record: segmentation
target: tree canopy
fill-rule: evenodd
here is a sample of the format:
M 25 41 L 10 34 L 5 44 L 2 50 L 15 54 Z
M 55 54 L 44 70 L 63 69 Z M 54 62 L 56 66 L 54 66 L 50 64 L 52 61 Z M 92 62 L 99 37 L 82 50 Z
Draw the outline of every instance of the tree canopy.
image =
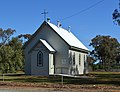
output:
M 11 73 L 19 71 L 22 71 L 24 67 L 24 57 L 23 53 L 22 44 L 23 44 L 21 39 L 18 37 L 12 37 L 15 31 L 16 30 L 14 30 L 10 28 L 6 30 L 3 30 L 1 27 L 0 30 L 0 72 L 3 73 Z
M 115 64 L 117 63 L 117 59 L 120 59 L 118 58 L 120 54 L 120 45 L 118 41 L 116 40 L 118 39 L 113 38 L 110 36 L 103 36 L 97 35 L 96 37 L 91 40 L 90 46 L 94 47 L 93 48 L 93 49 L 90 54 L 96 61 L 99 61 L 99 63 L 103 69 L 108 70 Z
M 0 28 L 0 43 L 1 45 L 5 45 L 9 40 L 10 38 L 14 33 L 15 32 L 17 31 L 10 28 L 6 29 L 8 30 L 2 30 L 4 29 Z
M 113 21 L 115 24 L 120 26 L 120 12 L 116 9 L 115 9 L 112 15 Z

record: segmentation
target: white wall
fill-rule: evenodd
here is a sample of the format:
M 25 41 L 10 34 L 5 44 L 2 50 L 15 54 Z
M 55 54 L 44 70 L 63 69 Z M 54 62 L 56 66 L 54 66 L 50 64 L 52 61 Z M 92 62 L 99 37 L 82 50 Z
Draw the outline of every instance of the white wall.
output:
M 71 50 L 69 50 L 69 58 L 70 56 L 70 52 L 72 54 L 71 58 L 69 62 L 69 74 L 77 75 L 78 74 L 83 74 L 84 72 L 84 68 L 85 70 L 84 66 L 84 62 L 86 62 L 86 56 L 87 54 L 82 52 Z M 75 64 L 73 64 L 73 56 L 75 52 Z M 80 59 L 80 63 L 79 64 L 79 59 Z M 80 54 L 80 58 L 79 57 Z
M 49 74 L 54 74 L 54 58 L 53 54 L 49 54 Z
M 56 51 L 55 56 L 55 72 L 56 74 L 65 73 L 61 71 L 63 70 L 60 68 L 64 67 L 68 67 L 68 65 L 66 66 L 67 65 L 63 66 L 62 65 L 62 60 L 65 59 L 66 59 L 67 63 L 68 61 L 68 54 L 69 46 L 62 40 L 64 39 L 62 39 L 50 28 L 46 26 L 41 30 L 39 38 L 46 40 Z
M 50 27 L 46 26 L 45 26 L 40 30 L 39 30 L 37 34 L 35 36 L 31 41 L 24 51 L 25 51 L 25 56 L 26 54 L 25 61 L 26 59 L 25 66 L 26 67 L 25 70 L 26 74 L 32 73 L 29 71 L 31 71 L 30 68 L 34 66 L 30 66 L 33 65 L 29 63 L 31 62 L 30 59 L 30 55 L 29 53 L 31 52 L 29 52 L 34 46 L 37 42 L 38 41 L 40 40 L 38 39 L 43 39 L 47 41 L 56 51 L 55 56 L 55 73 L 59 74 L 60 73 L 65 73 L 63 72 L 62 71 L 62 67 L 66 67 L 67 69 L 68 65 L 62 66 L 62 60 L 65 59 L 66 59 L 67 63 L 68 61 L 68 54 L 69 46 L 63 41 L 64 40 L 60 38 L 57 33 L 54 32 Z

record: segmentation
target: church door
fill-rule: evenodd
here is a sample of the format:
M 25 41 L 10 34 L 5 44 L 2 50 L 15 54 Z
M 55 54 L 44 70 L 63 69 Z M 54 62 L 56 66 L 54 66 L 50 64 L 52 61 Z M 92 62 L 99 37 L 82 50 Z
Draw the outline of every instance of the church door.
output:
M 49 54 L 49 74 L 54 74 L 54 58 L 53 54 Z

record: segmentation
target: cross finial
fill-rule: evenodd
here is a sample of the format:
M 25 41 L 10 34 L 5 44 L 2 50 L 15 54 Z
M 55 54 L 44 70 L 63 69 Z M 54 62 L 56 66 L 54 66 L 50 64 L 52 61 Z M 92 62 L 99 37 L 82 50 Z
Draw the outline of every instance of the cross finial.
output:
M 44 21 L 46 21 L 46 16 L 48 13 L 44 8 L 44 12 L 40 14 L 43 14 L 44 16 Z

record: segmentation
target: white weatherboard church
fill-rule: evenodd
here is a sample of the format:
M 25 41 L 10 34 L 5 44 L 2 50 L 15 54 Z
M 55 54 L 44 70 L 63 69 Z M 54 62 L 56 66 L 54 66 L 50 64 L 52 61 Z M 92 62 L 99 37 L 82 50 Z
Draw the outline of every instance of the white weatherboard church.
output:
M 31 39 L 27 41 L 24 47 L 25 59 L 25 73 L 28 75 L 32 75 L 47 76 L 55 74 L 60 74 L 73 75 L 77 75 L 85 73 L 87 70 L 86 65 L 87 59 L 87 55 L 89 51 L 71 32 L 70 33 L 70 29 L 67 30 L 62 28 L 60 23 L 58 22 L 57 26 L 49 22 L 51 21 L 49 19 L 46 23 L 46 21 L 43 22 L 36 32 L 32 35 Z

